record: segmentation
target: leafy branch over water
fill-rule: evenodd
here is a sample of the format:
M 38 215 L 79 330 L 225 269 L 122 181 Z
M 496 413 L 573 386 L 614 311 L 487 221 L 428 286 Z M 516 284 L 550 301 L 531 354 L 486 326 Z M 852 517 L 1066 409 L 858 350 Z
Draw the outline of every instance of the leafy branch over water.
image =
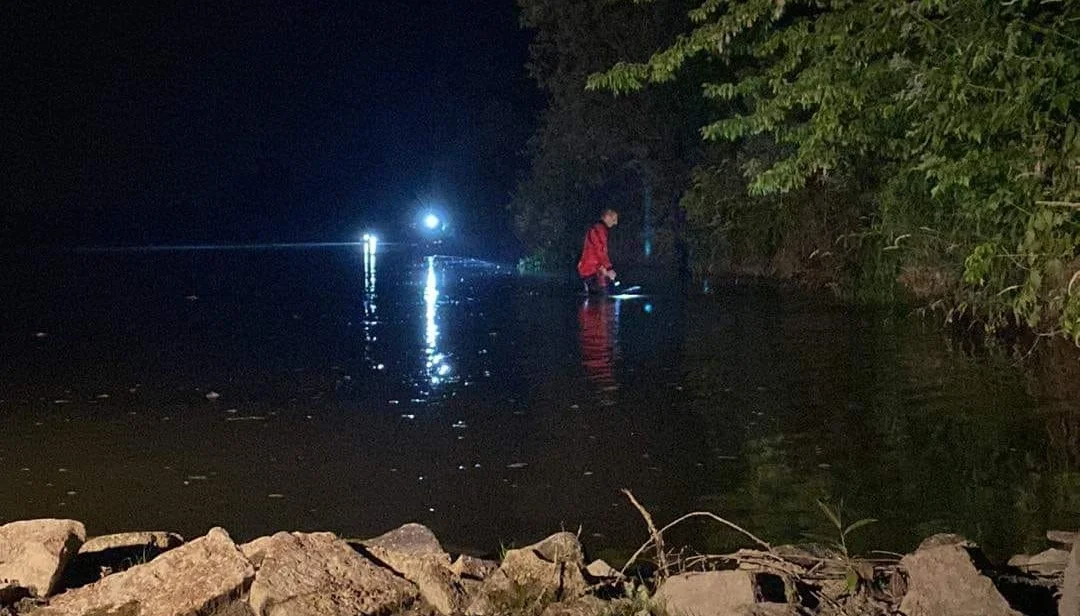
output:
M 859 267 L 886 267 L 894 279 L 907 268 L 939 269 L 945 283 L 936 293 L 948 296 L 950 313 L 977 317 L 991 330 L 1014 323 L 1067 335 L 1080 344 L 1080 294 L 1070 283 L 1080 270 L 1080 122 L 1080 41 L 1067 33 L 1080 22 L 1080 8 L 1074 3 L 964 0 L 898 3 L 882 0 L 855 3 L 760 0 L 709 0 L 689 14 L 696 26 L 643 63 L 621 63 L 590 77 L 588 88 L 624 93 L 678 78 L 699 83 L 705 97 L 717 102 L 718 117 L 700 130 L 705 140 L 742 142 L 753 137 L 767 138 L 777 147 L 769 157 L 733 168 L 730 159 L 719 164 L 729 172 L 743 172 L 750 197 L 801 193 L 805 199 L 822 186 L 850 194 L 860 225 L 884 238 L 871 251 L 893 248 L 888 258 L 856 252 Z M 699 223 L 713 228 L 712 241 L 722 239 L 728 231 L 709 220 L 738 221 L 726 198 L 711 200 L 709 190 L 688 202 Z M 718 74 L 686 69 L 696 56 L 717 57 L 731 70 Z M 783 209 L 781 198 L 757 203 Z

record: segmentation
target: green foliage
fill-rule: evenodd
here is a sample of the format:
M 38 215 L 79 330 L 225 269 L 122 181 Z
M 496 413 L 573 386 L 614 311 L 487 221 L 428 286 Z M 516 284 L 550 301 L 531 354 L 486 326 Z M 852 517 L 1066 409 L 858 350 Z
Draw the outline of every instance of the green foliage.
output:
M 848 545 L 848 536 L 855 531 L 878 521 L 873 518 L 863 518 L 849 524 L 845 524 L 842 519 L 842 502 L 836 508 L 830 507 L 825 501 L 817 500 L 818 507 L 833 526 L 837 532 L 837 538 L 820 538 L 813 535 L 807 535 L 817 539 L 822 540 L 830 547 L 836 550 L 845 559 L 851 558 Z
M 846 174 L 870 186 L 846 186 L 862 196 L 864 228 L 841 228 L 836 235 L 867 231 L 883 239 L 879 249 L 893 252 L 884 271 L 937 271 L 948 288 L 937 290 L 954 312 L 969 311 L 991 330 L 1016 323 L 1080 340 L 1077 274 L 1080 269 L 1080 65 L 1080 4 L 1071 2 L 956 0 L 897 2 L 890 0 L 707 0 L 689 13 L 694 26 L 645 62 L 619 62 L 589 78 L 588 88 L 624 94 L 680 77 L 698 84 L 704 97 L 717 104 L 718 117 L 700 130 L 705 140 L 742 142 L 753 135 L 772 139 L 782 155 L 750 173 L 745 186 L 751 200 L 772 195 L 798 195 Z M 717 59 L 729 68 L 729 80 L 704 79 L 686 66 L 698 57 Z

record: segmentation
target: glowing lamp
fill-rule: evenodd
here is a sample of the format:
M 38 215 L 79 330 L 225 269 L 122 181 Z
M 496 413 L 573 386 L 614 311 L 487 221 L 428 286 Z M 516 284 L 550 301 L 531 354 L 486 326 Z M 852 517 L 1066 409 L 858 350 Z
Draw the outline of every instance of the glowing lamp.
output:
M 430 230 L 434 230 L 439 227 L 440 223 L 439 217 L 432 213 L 430 213 L 425 216 L 423 220 L 423 224 Z

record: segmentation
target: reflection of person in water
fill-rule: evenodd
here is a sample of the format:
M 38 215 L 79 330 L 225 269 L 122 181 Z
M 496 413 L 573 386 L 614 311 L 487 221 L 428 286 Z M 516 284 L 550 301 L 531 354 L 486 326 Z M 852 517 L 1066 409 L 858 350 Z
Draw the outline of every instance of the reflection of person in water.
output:
M 617 319 L 614 302 L 601 300 L 586 300 L 580 307 L 579 314 L 581 357 L 587 380 L 600 391 L 604 402 L 610 404 L 614 402 L 610 395 L 618 388 L 614 367 Z

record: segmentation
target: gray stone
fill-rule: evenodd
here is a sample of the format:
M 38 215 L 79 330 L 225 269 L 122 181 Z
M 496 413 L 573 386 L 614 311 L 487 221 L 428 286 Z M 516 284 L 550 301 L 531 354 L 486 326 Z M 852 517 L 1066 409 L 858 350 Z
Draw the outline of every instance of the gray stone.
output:
M 243 594 L 254 576 L 254 569 L 223 529 L 214 528 L 205 536 L 167 552 L 150 562 L 107 577 L 94 584 L 64 593 L 52 599 L 48 606 L 31 612 L 35 616 L 193 616 L 227 608 Z
M 330 533 L 291 533 L 279 532 L 262 545 L 262 562 L 250 591 L 249 602 L 256 616 L 358 616 L 394 613 L 414 603 L 418 597 L 418 590 L 409 582 L 376 565 L 359 554 L 344 541 Z
M 934 543 L 932 547 L 921 547 L 914 553 L 904 556 L 899 565 L 908 575 L 908 589 L 900 605 L 900 611 L 907 616 L 1021 616 L 1019 612 L 1013 610 L 988 578 L 979 573 L 967 549 L 968 542 Z
M 53 592 L 67 563 L 78 551 L 86 536 L 83 524 L 73 520 L 48 519 L 13 522 L 0 527 L 0 599 L 10 600 L 17 599 L 22 595 L 47 596 Z
M 484 616 L 503 613 L 524 603 L 541 606 L 556 602 L 569 600 L 582 596 L 588 587 L 583 573 L 584 561 L 582 548 L 575 535 L 563 531 L 530 546 L 508 550 L 499 568 L 485 579 L 466 611 L 469 616 Z
M 751 573 L 739 570 L 690 573 L 673 576 L 664 581 L 658 589 L 654 598 L 655 602 L 663 607 L 668 613 L 701 616 L 744 616 L 755 608 L 756 600 L 754 579 Z
M 409 523 L 372 539 L 363 541 L 362 545 L 368 548 L 378 548 L 386 551 L 411 554 L 417 556 L 426 555 L 445 559 L 448 567 L 450 563 L 450 557 L 443 549 L 434 533 L 425 526 L 417 523 Z
M 1060 595 L 1058 611 L 1060 616 L 1080 616 L 1080 542 L 1074 543 L 1065 570 Z
M 416 585 L 423 599 L 445 616 L 461 612 L 464 606 L 465 594 L 451 568 L 450 557 L 442 548 L 433 532 L 419 524 L 411 523 L 373 539 L 361 543 L 373 557 Z

